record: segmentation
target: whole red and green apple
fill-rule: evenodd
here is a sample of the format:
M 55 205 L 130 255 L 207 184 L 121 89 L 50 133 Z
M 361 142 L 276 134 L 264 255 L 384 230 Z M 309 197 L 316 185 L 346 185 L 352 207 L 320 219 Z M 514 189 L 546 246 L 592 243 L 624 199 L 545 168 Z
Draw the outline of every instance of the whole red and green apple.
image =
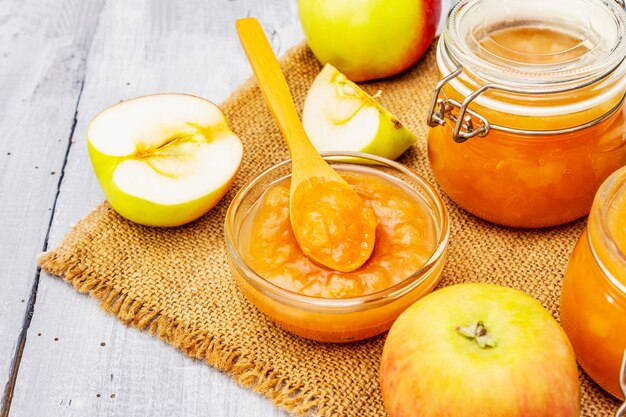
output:
M 521 417 L 575 417 L 579 415 L 579 381 L 574 353 L 567 337 L 554 318 L 534 299 L 521 291 L 490 284 L 459 284 L 435 291 L 417 302 L 404 312 L 393 325 L 385 342 L 380 371 L 381 390 L 385 406 L 390 417 L 438 417 L 442 416 Z
M 400 73 L 415 64 L 428 48 L 435 35 L 441 12 L 441 0 L 299 0 L 299 16 L 311 50 L 322 64 L 331 64 L 353 81 L 364 81 L 388 77 Z

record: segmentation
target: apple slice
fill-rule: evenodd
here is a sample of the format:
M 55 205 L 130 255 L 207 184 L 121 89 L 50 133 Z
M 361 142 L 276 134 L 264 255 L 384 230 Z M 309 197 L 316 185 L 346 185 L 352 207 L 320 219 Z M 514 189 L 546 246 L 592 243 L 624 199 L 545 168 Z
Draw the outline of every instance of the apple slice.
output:
M 97 177 L 112 207 L 125 218 L 144 225 L 169 227 L 181 225 L 197 219 L 217 204 L 231 185 L 238 171 L 242 158 L 243 148 L 240 140 L 228 127 L 225 117 L 216 105 L 202 98 L 181 94 L 157 94 L 137 98 L 122 102 L 106 109 L 97 115 L 90 124 L 87 131 L 89 153 Z
M 314 81 L 306 97 L 302 118 L 304 128 L 311 141 L 318 151 L 355 151 L 373 154 L 394 160 L 417 141 L 417 137 L 405 127 L 389 112 L 381 106 L 369 95 L 330 64 L 326 64 Z

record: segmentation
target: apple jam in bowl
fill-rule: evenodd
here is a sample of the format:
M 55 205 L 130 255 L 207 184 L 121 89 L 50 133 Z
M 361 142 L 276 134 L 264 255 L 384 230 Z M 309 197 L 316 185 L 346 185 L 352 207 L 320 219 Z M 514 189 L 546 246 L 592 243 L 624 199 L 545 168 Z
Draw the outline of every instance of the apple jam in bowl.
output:
M 429 183 L 402 165 L 376 156 L 351 152 L 322 154 L 327 162 L 340 173 L 374 211 L 378 220 L 375 245 L 372 255 L 364 265 L 352 272 L 339 272 L 317 264 L 305 256 L 297 244 L 291 228 L 289 209 L 290 161 L 281 162 L 262 173 L 240 190 L 229 207 L 225 222 L 225 234 L 233 276 L 242 293 L 261 311 L 283 328 L 305 338 L 326 342 L 348 342 L 366 339 L 388 330 L 398 315 L 418 299 L 432 291 L 441 278 L 449 235 L 448 216 L 442 199 Z

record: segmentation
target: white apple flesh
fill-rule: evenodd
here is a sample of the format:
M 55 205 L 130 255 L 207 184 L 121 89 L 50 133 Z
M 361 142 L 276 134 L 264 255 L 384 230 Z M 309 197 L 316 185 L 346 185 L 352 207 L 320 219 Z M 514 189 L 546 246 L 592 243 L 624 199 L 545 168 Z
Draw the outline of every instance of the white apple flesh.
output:
M 89 151 L 95 172 L 112 207 L 122 216 L 137 223 L 152 226 L 177 226 L 194 220 L 206 213 L 223 197 L 237 174 L 242 158 L 243 150 L 241 142 L 229 128 L 223 114 L 215 104 L 198 97 L 181 94 L 158 94 L 136 98 L 114 105 L 97 115 L 89 126 L 87 133 Z
M 369 95 L 334 67 L 327 63 L 313 82 L 305 101 L 302 118 L 304 128 L 311 141 L 319 152 L 332 151 L 354 151 L 372 154 L 394 160 L 416 142 L 417 138 L 388 111 L 381 106 Z

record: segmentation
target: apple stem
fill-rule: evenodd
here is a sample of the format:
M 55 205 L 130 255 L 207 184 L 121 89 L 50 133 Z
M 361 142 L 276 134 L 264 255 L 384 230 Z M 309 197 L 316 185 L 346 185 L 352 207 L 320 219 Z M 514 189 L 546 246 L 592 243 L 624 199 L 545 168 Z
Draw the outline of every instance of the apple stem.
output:
M 466 337 L 475 340 L 479 347 L 483 349 L 495 347 L 497 345 L 497 341 L 495 337 L 491 334 L 490 334 L 482 321 L 473 322 L 463 327 L 459 326 L 456 327 L 457 332 Z

